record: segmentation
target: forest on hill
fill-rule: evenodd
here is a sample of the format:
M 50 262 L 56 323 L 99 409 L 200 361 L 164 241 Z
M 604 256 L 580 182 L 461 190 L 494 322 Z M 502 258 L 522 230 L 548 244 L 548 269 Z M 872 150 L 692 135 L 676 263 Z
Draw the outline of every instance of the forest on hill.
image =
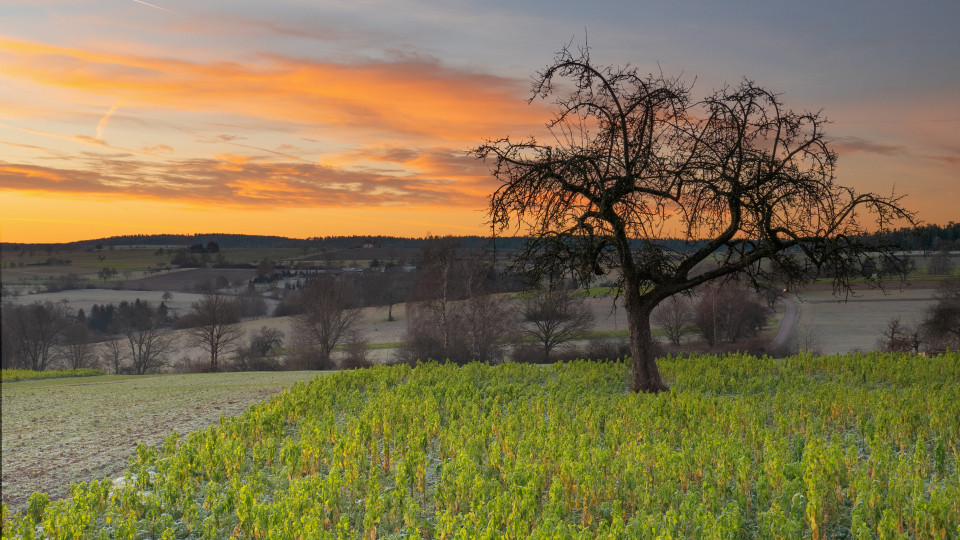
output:
M 45 249 L 70 250 L 124 246 L 188 246 L 213 242 L 223 249 L 254 248 L 298 248 L 308 251 L 336 249 L 349 249 L 368 246 L 382 248 L 422 248 L 429 237 L 410 238 L 387 236 L 335 236 L 300 238 L 276 236 L 218 233 L 188 235 L 176 234 L 126 235 L 64 243 L 32 244 L 4 242 L 0 243 L 0 251 L 15 251 L 25 249 Z M 883 241 L 910 251 L 951 250 L 960 249 L 960 224 L 952 221 L 945 225 L 927 224 L 912 228 L 903 228 L 885 232 Z M 457 236 L 458 244 L 466 249 L 521 249 L 527 241 L 527 237 L 499 237 L 495 239 L 483 236 Z M 688 245 L 682 239 L 664 241 L 676 249 L 696 247 L 698 243 Z

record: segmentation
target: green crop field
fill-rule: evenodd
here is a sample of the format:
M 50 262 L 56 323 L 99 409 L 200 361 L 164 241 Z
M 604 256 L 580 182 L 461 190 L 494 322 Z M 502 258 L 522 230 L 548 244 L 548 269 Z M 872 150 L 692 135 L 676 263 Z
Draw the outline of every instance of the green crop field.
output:
M 623 364 L 579 362 L 542 367 L 518 364 L 453 366 L 432 364 L 342 372 L 308 381 L 219 425 L 186 435 L 171 434 L 159 448 L 142 444 L 132 458 L 123 483 L 99 482 L 74 484 L 71 498 L 52 502 L 39 492 L 31 498 L 25 513 L 5 517 L 3 538 L 31 537 L 36 531 L 55 538 L 721 538 L 958 538 L 960 532 L 960 354 L 930 358 L 882 353 L 845 356 L 802 356 L 779 360 L 741 355 L 666 358 L 660 363 L 673 391 L 658 395 L 630 394 L 626 389 L 627 369 Z

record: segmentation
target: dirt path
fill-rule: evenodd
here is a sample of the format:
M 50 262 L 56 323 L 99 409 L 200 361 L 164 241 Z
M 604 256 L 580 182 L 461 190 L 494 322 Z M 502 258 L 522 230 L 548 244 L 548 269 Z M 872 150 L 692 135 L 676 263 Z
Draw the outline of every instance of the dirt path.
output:
M 784 315 L 780 322 L 780 327 L 776 335 L 771 342 L 769 347 L 771 351 L 779 351 L 787 344 L 792 334 L 795 327 L 798 315 L 798 308 L 796 303 L 790 297 L 781 299 L 785 309 Z

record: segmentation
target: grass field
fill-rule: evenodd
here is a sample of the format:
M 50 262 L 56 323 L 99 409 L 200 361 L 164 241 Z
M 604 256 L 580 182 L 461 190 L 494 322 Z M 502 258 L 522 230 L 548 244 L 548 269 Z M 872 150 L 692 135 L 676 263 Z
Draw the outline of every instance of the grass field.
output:
M 175 248 L 152 247 L 123 247 L 99 250 L 40 250 L 6 251 L 0 253 L 0 267 L 2 271 L 2 282 L 5 287 L 14 287 L 23 292 L 42 288 L 47 279 L 70 275 L 77 275 L 86 283 L 110 286 L 119 281 L 142 278 L 152 275 L 149 271 L 169 264 L 173 257 Z M 304 255 L 301 250 L 293 248 L 274 248 L 270 249 L 239 248 L 221 250 L 220 254 L 227 263 L 256 264 L 264 258 L 276 261 L 290 260 Z M 117 269 L 118 274 L 104 282 L 96 273 L 103 268 Z M 210 254 L 210 260 L 215 261 L 217 254 Z
M 316 372 L 277 372 L 147 376 L 111 376 L 2 383 L 2 500 L 12 508 L 21 509 L 32 491 L 43 490 L 55 497 L 68 495 L 70 482 L 120 475 L 138 441 L 156 445 L 174 430 L 184 433 L 197 430 L 216 423 L 222 415 L 235 415 L 298 381 L 314 377 Z
M 672 391 L 655 396 L 626 392 L 627 368 L 622 364 L 580 362 L 543 367 L 524 364 L 399 367 L 336 373 L 316 379 L 206 430 L 165 440 L 162 447 L 140 446 L 121 485 L 102 482 L 74 486 L 71 499 L 48 505 L 42 494 L 32 497 L 29 511 L 9 520 L 4 538 L 43 529 L 46 534 L 158 538 L 807 538 L 957 538 L 960 523 L 960 354 L 926 358 L 906 355 L 874 354 L 843 356 L 800 356 L 779 360 L 742 355 L 675 357 L 660 361 Z

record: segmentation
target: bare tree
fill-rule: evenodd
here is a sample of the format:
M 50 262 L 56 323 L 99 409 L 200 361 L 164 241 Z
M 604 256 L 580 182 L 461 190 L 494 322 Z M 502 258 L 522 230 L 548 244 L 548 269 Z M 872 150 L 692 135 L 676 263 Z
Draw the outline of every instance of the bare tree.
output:
M 307 283 L 301 292 L 302 313 L 295 317 L 295 333 L 294 340 L 301 352 L 310 356 L 313 369 L 329 369 L 331 365 L 331 355 L 334 349 L 361 318 L 361 311 L 356 308 L 353 296 L 342 283 L 327 274 L 323 274 Z
M 346 369 L 354 369 L 370 367 L 374 364 L 368 359 L 369 349 L 369 341 L 362 333 L 356 330 L 352 330 L 346 335 L 344 347 L 346 355 L 340 366 Z
M 418 277 L 414 290 L 415 306 L 408 305 L 409 324 L 411 328 L 427 332 L 434 336 L 439 342 L 438 346 L 443 355 L 448 356 L 452 350 L 451 341 L 454 334 L 455 323 L 452 302 L 466 297 L 466 287 L 467 275 L 463 267 L 463 260 L 459 254 L 457 241 L 452 238 L 433 237 L 428 239 L 421 252 L 418 267 Z
M 779 96 L 747 80 L 735 87 L 725 87 L 697 102 L 680 79 L 642 75 L 633 67 L 601 67 L 591 61 L 588 49 L 564 49 L 535 79 L 532 99 L 554 97 L 559 113 L 546 125 L 554 142 L 495 140 L 475 148 L 475 155 L 486 160 L 501 185 L 491 197 L 490 214 L 495 235 L 512 230 L 532 237 L 516 266 L 535 276 L 549 276 L 561 268 L 583 281 L 611 271 L 620 282 L 631 339 L 633 391 L 667 391 L 656 363 L 650 329 L 650 313 L 664 299 L 707 282 L 734 274 L 745 274 L 754 282 L 764 279 L 771 260 L 785 270 L 790 283 L 799 282 L 822 269 L 832 277 L 837 293 L 849 289 L 850 281 L 877 248 L 862 241 L 868 231 L 860 219 L 872 214 L 881 229 L 899 218 L 912 223 L 912 214 L 901 206 L 899 197 L 857 192 L 834 182 L 836 155 L 827 145 L 822 114 L 787 110 Z M 716 260 L 719 264 L 701 272 L 703 263 Z
M 267 356 L 272 349 L 282 346 L 283 343 L 284 333 L 277 329 L 269 328 L 263 325 L 260 330 L 251 336 L 250 343 L 250 349 L 261 357 Z
M 111 368 L 114 374 L 120 374 L 126 361 L 128 356 L 125 347 L 126 343 L 122 340 L 110 340 L 100 344 L 100 350 L 101 360 L 105 367 Z
M 928 269 L 928 273 L 932 275 L 945 275 L 949 274 L 951 269 L 950 264 L 950 253 L 948 247 L 945 246 L 931 257 L 930 263 Z
M 138 327 L 134 326 L 125 326 L 124 333 L 130 348 L 130 360 L 136 374 L 140 375 L 158 371 L 165 363 L 167 354 L 171 347 L 171 337 L 168 330 L 157 326 Z
M 763 326 L 766 320 L 767 309 L 756 294 L 743 284 L 733 281 L 719 283 L 711 283 L 703 288 L 696 310 L 694 320 L 701 334 L 711 347 L 721 342 L 733 343 L 745 335 L 755 335 Z
M 236 305 L 228 298 L 219 294 L 213 293 L 206 295 L 200 300 L 192 305 L 193 311 L 191 318 L 197 326 L 191 328 L 187 330 L 191 342 L 208 352 L 210 360 L 210 368 L 213 372 L 219 369 L 221 356 L 236 348 L 238 343 L 243 338 L 243 333 L 238 325 L 239 317 Z
M 65 330 L 61 341 L 60 354 L 68 368 L 75 369 L 87 368 L 92 360 L 94 353 L 94 346 L 91 341 L 91 332 L 85 324 L 79 322 L 75 322 L 68 325 Z
M 926 312 L 922 325 L 929 336 L 940 344 L 942 348 L 949 347 L 956 349 L 960 344 L 960 278 L 951 278 L 940 282 L 935 297 L 935 302 Z
M 889 320 L 878 341 L 878 348 L 883 351 L 888 352 L 908 352 L 919 353 L 923 340 L 921 328 L 919 325 L 914 325 L 903 323 L 899 317 Z
M 593 322 L 592 311 L 585 304 L 583 297 L 577 297 L 572 290 L 560 288 L 535 291 L 522 300 L 521 313 L 528 325 L 520 331 L 538 342 L 542 348 L 544 363 L 549 363 L 550 353 L 558 346 L 574 339 L 590 328 Z
M 658 306 L 652 313 L 653 322 L 664 331 L 668 338 L 674 345 L 679 346 L 683 337 L 689 330 L 694 321 L 694 312 L 689 297 L 682 295 L 674 295 Z
M 104 267 L 99 270 L 97 275 L 105 282 L 118 274 L 117 268 Z
M 388 321 L 394 321 L 395 319 L 392 313 L 392 309 L 396 304 L 405 300 L 409 293 L 409 275 L 397 266 L 389 266 L 380 271 L 363 272 L 361 283 L 366 301 L 368 305 L 386 305 L 388 309 Z
M 516 321 L 514 310 L 504 296 L 491 294 L 483 279 L 485 273 L 483 268 L 478 268 L 471 276 L 469 287 L 471 291 L 469 299 L 461 303 L 458 310 L 458 316 L 462 320 L 465 340 L 469 345 L 469 358 L 486 363 L 496 363 L 502 360 L 507 338 L 515 331 Z
M 48 302 L 40 303 L 38 302 L 30 305 L 5 307 L 3 321 L 8 330 L 8 335 L 4 339 L 12 339 L 11 343 L 7 344 L 10 348 L 9 354 L 13 355 L 13 360 L 9 362 L 23 368 L 41 371 L 49 367 L 54 359 L 57 347 L 68 324 L 63 304 Z
M 168 329 L 163 328 L 163 320 L 159 313 L 146 302 L 138 299 L 132 304 L 123 301 L 118 308 L 119 325 L 120 331 L 125 338 L 130 350 L 129 358 L 136 374 L 141 375 L 146 373 L 158 371 L 164 364 L 172 343 L 172 337 Z

